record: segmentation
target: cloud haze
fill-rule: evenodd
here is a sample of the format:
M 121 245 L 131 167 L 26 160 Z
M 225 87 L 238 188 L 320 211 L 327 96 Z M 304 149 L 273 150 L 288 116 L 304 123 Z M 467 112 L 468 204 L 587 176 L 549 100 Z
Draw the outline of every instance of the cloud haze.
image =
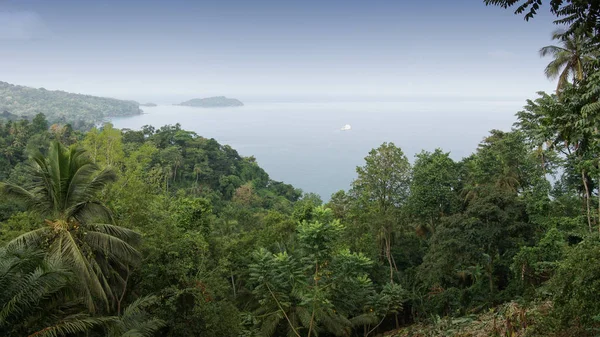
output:
M 47 34 L 46 28 L 40 16 L 34 12 L 0 12 L 0 40 L 30 40 L 42 38 Z
M 489 56 L 496 59 L 509 59 L 517 57 L 518 56 L 514 53 L 506 50 L 494 50 L 494 51 L 487 52 Z
M 544 78 L 543 70 L 547 60 L 540 59 L 537 52 L 540 47 L 550 43 L 552 17 L 541 15 L 529 23 L 501 8 L 485 7 L 482 0 L 412 2 L 392 0 L 336 0 L 324 1 L 224 0 L 184 1 L 142 0 L 117 1 L 30 0 L 10 2 L 10 7 L 0 7 L 0 40 L 4 41 L 0 53 L 0 80 L 23 85 L 142 100 L 156 97 L 225 95 L 243 98 L 262 97 L 401 97 L 412 96 L 529 97 L 539 90 L 552 90 L 553 84 Z

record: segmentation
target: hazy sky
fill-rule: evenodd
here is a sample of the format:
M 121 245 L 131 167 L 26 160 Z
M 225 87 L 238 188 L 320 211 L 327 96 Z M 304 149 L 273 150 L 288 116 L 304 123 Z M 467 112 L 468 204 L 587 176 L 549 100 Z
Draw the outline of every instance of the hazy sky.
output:
M 485 6 L 482 0 L 342 0 L 290 0 L 144 1 L 112 0 L 0 0 L 0 80 L 23 85 L 141 100 L 162 97 L 183 96 L 198 97 L 219 94 L 243 98 L 262 97 L 380 97 L 447 96 L 515 98 L 531 97 L 539 90 L 551 90 L 555 85 L 543 77 L 543 69 L 548 60 L 540 59 L 537 53 L 540 47 L 551 43 L 552 19 L 546 8 L 541 15 L 528 23 L 508 10 Z

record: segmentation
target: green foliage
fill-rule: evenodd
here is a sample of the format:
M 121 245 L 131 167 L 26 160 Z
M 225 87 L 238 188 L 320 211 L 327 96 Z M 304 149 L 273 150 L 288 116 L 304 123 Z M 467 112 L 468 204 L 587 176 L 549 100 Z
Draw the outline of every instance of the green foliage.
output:
M 108 326 L 108 337 L 123 337 L 127 336 L 146 337 L 150 337 L 154 336 L 156 332 L 164 326 L 165 322 L 159 319 L 151 317 L 146 311 L 147 308 L 158 303 L 158 298 L 154 296 L 147 296 L 145 297 L 141 297 L 132 302 L 114 322 Z
M 373 202 L 372 207 L 375 212 L 386 213 L 392 211 L 394 207 L 401 206 L 406 200 L 409 194 L 410 172 L 410 165 L 406 157 L 400 148 L 396 147 L 393 143 L 384 143 L 376 149 L 371 150 L 365 160 L 365 166 L 356 168 L 358 177 L 353 183 L 353 189 L 360 197 L 363 202 Z
M 88 95 L 74 94 L 61 91 L 50 91 L 43 88 L 37 89 L 0 82 L 0 97 L 4 97 L 0 102 L 0 111 L 6 111 L 18 116 L 33 118 L 40 113 L 45 115 L 52 123 L 63 123 L 71 122 L 76 129 L 83 129 L 88 128 L 110 116 L 122 116 L 140 114 L 139 103 L 108 98 L 97 97 Z M 42 124 L 36 123 L 38 128 Z
M 595 0 L 550 0 L 549 5 L 551 13 L 557 17 L 556 24 L 564 24 L 569 25 L 569 33 L 577 30 L 581 30 L 591 33 L 598 33 L 598 22 L 600 18 L 600 3 Z M 516 7 L 515 14 L 521 14 L 525 13 L 524 17 L 527 21 L 537 15 L 542 5 L 542 0 L 484 0 L 484 4 L 504 7 L 502 8 Z
M 31 259 L 23 257 L 23 270 L 12 266 L 22 258 L 0 253 L 0 270 L 5 262 L 12 271 L 0 275 L 15 285 L 0 292 L 6 323 L 0 328 L 22 336 L 38 330 L 38 335 L 139 336 L 329 336 L 372 335 L 419 320 L 429 320 L 437 333 L 455 333 L 475 322 L 473 313 L 504 321 L 506 327 L 495 326 L 489 333 L 522 333 L 527 329 L 510 326 L 532 321 L 523 307 L 501 303 L 517 299 L 527 301 L 553 300 L 554 308 L 545 318 L 549 331 L 590 333 L 582 327 L 595 327 L 596 308 L 585 288 L 596 275 L 595 268 L 583 268 L 583 261 L 593 261 L 592 232 L 600 218 L 592 203 L 598 201 L 600 143 L 595 105 L 600 91 L 588 80 L 598 77 L 591 66 L 582 81 L 566 85 L 559 96 L 543 94 L 518 114 L 517 129 L 509 132 L 492 130 L 472 155 L 456 163 L 443 149 L 418 154 L 412 168 L 401 149 L 390 142 L 370 151 L 350 190 L 336 192 L 325 206 L 320 196 L 271 180 L 253 157 L 243 157 L 230 147 L 181 129 L 180 125 L 119 131 L 108 124 L 81 134 L 67 125 L 49 127 L 43 116 L 0 124 L 0 151 L 0 174 L 3 180 L 0 201 L 0 243 L 10 250 L 40 249 Z M 549 174 L 561 174 L 555 182 L 548 179 Z M 585 321 L 573 323 L 575 313 Z M 498 312 L 486 311 L 500 304 Z M 466 318 L 444 317 L 468 314 Z
M 464 202 L 459 212 L 442 218 L 439 226 L 431 237 L 428 249 L 418 270 L 418 278 L 426 286 L 429 300 L 424 310 L 446 314 L 463 314 L 470 310 L 490 306 L 501 300 L 506 292 L 512 291 L 512 282 L 509 267 L 520 246 L 527 245 L 535 241 L 535 226 L 529 223 L 526 204 L 519 198 L 519 194 L 524 195 L 537 185 L 533 183 L 541 173 L 525 143 L 522 135 L 517 132 L 506 133 L 494 130 L 480 145 L 476 153 L 464 161 L 464 169 L 468 170 L 464 177 L 462 194 Z
M 436 149 L 432 154 L 424 151 L 416 155 L 416 160 L 412 170 L 412 179 L 410 187 L 409 208 L 410 215 L 419 223 L 419 230 L 434 231 L 441 217 L 454 213 L 459 205 L 458 193 L 459 185 L 458 165 L 449 157 L 449 153 L 444 153 L 440 149 Z
M 597 317 L 600 310 L 600 304 L 594 295 L 600 290 L 600 245 L 596 238 L 591 237 L 570 249 L 564 260 L 560 261 L 556 270 L 556 274 L 547 286 L 553 300 L 554 310 L 552 316 L 556 321 L 549 324 L 555 323 L 558 330 L 569 329 L 573 335 L 584 336 L 594 336 L 600 328 Z
M 249 268 L 253 294 L 257 299 L 260 307 L 254 310 L 253 324 L 257 326 L 261 335 L 269 336 L 280 333 L 299 336 L 306 335 L 311 336 L 326 332 L 335 335 L 347 334 L 353 326 L 363 326 L 365 330 L 377 323 L 377 317 L 401 310 L 403 300 L 396 288 L 386 289 L 379 296 L 367 273 L 373 262 L 362 254 L 339 248 L 341 235 L 344 229 L 337 221 L 327 223 L 303 221 L 298 228 L 299 249 L 293 252 L 271 253 L 263 248 L 254 254 L 254 261 Z M 319 209 L 319 213 L 326 216 L 328 212 L 324 209 Z
M 573 34 L 566 34 L 561 30 L 553 32 L 553 39 L 561 41 L 562 46 L 546 46 L 540 49 L 540 54 L 542 57 L 550 55 L 554 58 L 548 65 L 545 70 L 546 76 L 551 79 L 558 78 L 557 93 L 566 88 L 570 78 L 573 84 L 581 83 L 586 80 L 587 75 L 586 71 L 598 56 L 598 52 L 592 48 L 591 35 L 587 34 L 580 30 L 573 31 Z
M 300 247 L 308 257 L 314 260 L 317 264 L 324 260 L 328 260 L 335 249 L 335 245 L 339 240 L 341 234 L 344 228 L 338 221 L 333 221 L 329 223 L 322 223 L 318 221 L 310 222 L 304 221 L 298 226 L 297 230 L 298 234 L 297 239 Z
M 38 114 L 32 123 L 25 119 L 14 121 L 9 120 L 4 125 L 0 119 L 0 180 L 6 180 L 9 176 L 12 169 L 19 164 L 26 160 L 28 151 L 41 150 L 46 150 L 48 146 L 50 135 L 47 131 L 47 123 L 44 115 Z
M 492 130 L 473 154 L 457 162 L 441 149 L 417 154 L 412 168 L 401 148 L 387 142 L 368 153 L 349 191 L 338 191 L 325 206 L 320 196 L 272 180 L 253 157 L 243 157 L 231 147 L 182 129 L 179 124 L 120 131 L 108 123 L 84 133 L 76 131 L 96 124 L 107 116 L 140 113 L 135 103 L 0 84 L 0 137 L 0 334 L 11 336 L 167 336 L 172 337 L 253 336 L 370 336 L 414 322 L 413 328 L 398 331 L 398 335 L 452 336 L 595 335 L 600 327 L 597 294 L 600 290 L 599 247 L 596 230 L 600 227 L 600 64 L 598 60 L 598 1 L 549 1 L 552 12 L 571 26 L 553 36 L 561 45 L 542 48 L 541 54 L 555 57 L 546 70 L 547 76 L 560 78 L 557 95 L 540 94 L 538 99 L 528 101 L 512 131 Z M 539 12 L 541 1 L 487 0 L 485 4 L 512 7 L 529 19 Z M 542 321 L 534 330 L 528 325 Z
M 553 227 L 546 232 L 546 233 L 535 246 L 529 246 L 521 247 L 520 251 L 515 255 L 513 263 L 511 266 L 512 271 L 516 278 L 525 285 L 533 288 L 539 286 L 552 277 L 557 267 L 559 262 L 563 257 L 565 249 L 567 244 L 564 233 Z
M 390 283 L 394 281 L 394 274 L 397 270 L 392 253 L 393 241 L 399 226 L 402 221 L 401 217 L 403 209 L 409 196 L 411 168 L 409 162 L 401 149 L 392 143 L 383 143 L 379 148 L 371 150 L 365 160 L 365 165 L 356 169 L 358 176 L 353 183 L 351 193 L 356 199 L 356 203 L 362 213 L 357 222 L 359 232 L 371 231 L 372 238 L 376 238 L 378 248 L 387 261 L 389 268 Z
M 61 260 L 71 265 L 80 283 L 80 289 L 90 310 L 96 309 L 95 300 L 103 302 L 107 306 L 116 299 L 109 284 L 112 272 L 124 266 L 137 264 L 139 253 L 131 244 L 135 243 L 139 237 L 137 233 L 114 225 L 109 210 L 95 198 L 102 188 L 116 178 L 111 170 L 100 170 L 86 157 L 85 152 L 74 146 L 68 149 L 59 143 L 53 142 L 47 158 L 40 153 L 33 156 L 29 174 L 29 183 L 24 187 L 8 184 L 0 185 L 2 192 L 9 196 L 24 201 L 28 208 L 43 217 L 45 225 L 21 235 L 9 242 L 7 246 L 21 249 L 25 247 L 44 249 L 50 257 Z
M 78 302 L 68 295 L 71 277 L 71 272 L 57 259 L 44 260 L 44 253 L 33 251 L 0 249 L 0 334 L 7 336 L 21 336 L 25 335 L 46 336 L 63 336 L 77 332 L 84 332 L 113 321 L 110 317 L 93 318 L 84 313 Z
M 432 237 L 429 249 L 420 268 L 419 276 L 427 284 L 433 298 L 432 304 L 445 303 L 442 307 L 434 308 L 448 314 L 474 307 L 491 305 L 495 302 L 497 293 L 505 289 L 509 281 L 506 263 L 515 255 L 518 246 L 528 242 L 532 234 L 531 229 L 525 222 L 523 205 L 512 194 L 487 187 L 477 189 L 478 197 L 469 203 L 463 214 L 454 215 L 444 219 L 443 224 Z M 451 299 L 454 304 L 446 303 L 443 299 Z

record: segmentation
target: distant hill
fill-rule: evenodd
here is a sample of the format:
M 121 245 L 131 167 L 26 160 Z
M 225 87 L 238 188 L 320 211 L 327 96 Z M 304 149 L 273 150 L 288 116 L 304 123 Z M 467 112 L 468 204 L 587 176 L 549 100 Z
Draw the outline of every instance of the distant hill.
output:
M 158 105 L 154 103 L 142 103 L 144 104 L 139 104 L 139 106 L 144 107 L 155 107 Z
M 129 101 L 78 94 L 69 93 L 62 91 L 50 91 L 43 88 L 38 89 L 6 83 L 0 81 L 0 111 L 5 111 L 11 114 L 31 118 L 39 113 L 43 113 L 51 123 L 70 123 L 76 128 L 85 128 L 101 121 L 106 117 L 134 115 L 142 113 L 136 101 Z
M 4 111 L 0 112 L 0 122 L 15 121 L 20 119 L 19 116 L 18 116 L 7 111 Z
M 218 97 L 213 97 L 198 99 L 193 99 L 177 104 L 183 106 L 202 107 L 230 107 L 243 106 L 244 104 L 240 101 L 236 99 L 228 98 L 224 96 L 216 96 Z

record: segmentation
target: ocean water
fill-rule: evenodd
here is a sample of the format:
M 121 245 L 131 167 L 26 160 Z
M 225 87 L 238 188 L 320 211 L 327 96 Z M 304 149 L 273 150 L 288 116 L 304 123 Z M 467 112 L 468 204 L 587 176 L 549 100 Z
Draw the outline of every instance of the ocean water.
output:
M 333 193 L 341 189 L 347 190 L 356 176 L 356 167 L 364 164 L 364 158 L 370 150 L 385 142 L 393 142 L 402 149 L 410 161 L 414 162 L 414 155 L 422 150 L 432 151 L 438 147 L 450 153 L 455 160 L 459 160 L 473 152 L 490 129 L 510 130 L 515 120 L 514 114 L 526 103 L 521 100 L 462 100 L 443 101 L 414 100 L 399 102 L 362 102 L 286 103 L 246 102 L 246 106 L 233 108 L 199 108 L 165 105 L 143 108 L 145 114 L 129 117 L 112 118 L 111 122 L 118 128 L 138 129 L 145 125 L 159 126 L 180 123 L 183 129 L 194 131 L 203 137 L 214 138 L 222 144 L 228 144 L 244 156 L 255 156 L 260 166 L 266 170 L 272 179 L 287 182 L 305 191 L 319 194 L 324 200 L 328 200 Z M 347 132 L 339 129 L 349 123 L 353 128 Z

